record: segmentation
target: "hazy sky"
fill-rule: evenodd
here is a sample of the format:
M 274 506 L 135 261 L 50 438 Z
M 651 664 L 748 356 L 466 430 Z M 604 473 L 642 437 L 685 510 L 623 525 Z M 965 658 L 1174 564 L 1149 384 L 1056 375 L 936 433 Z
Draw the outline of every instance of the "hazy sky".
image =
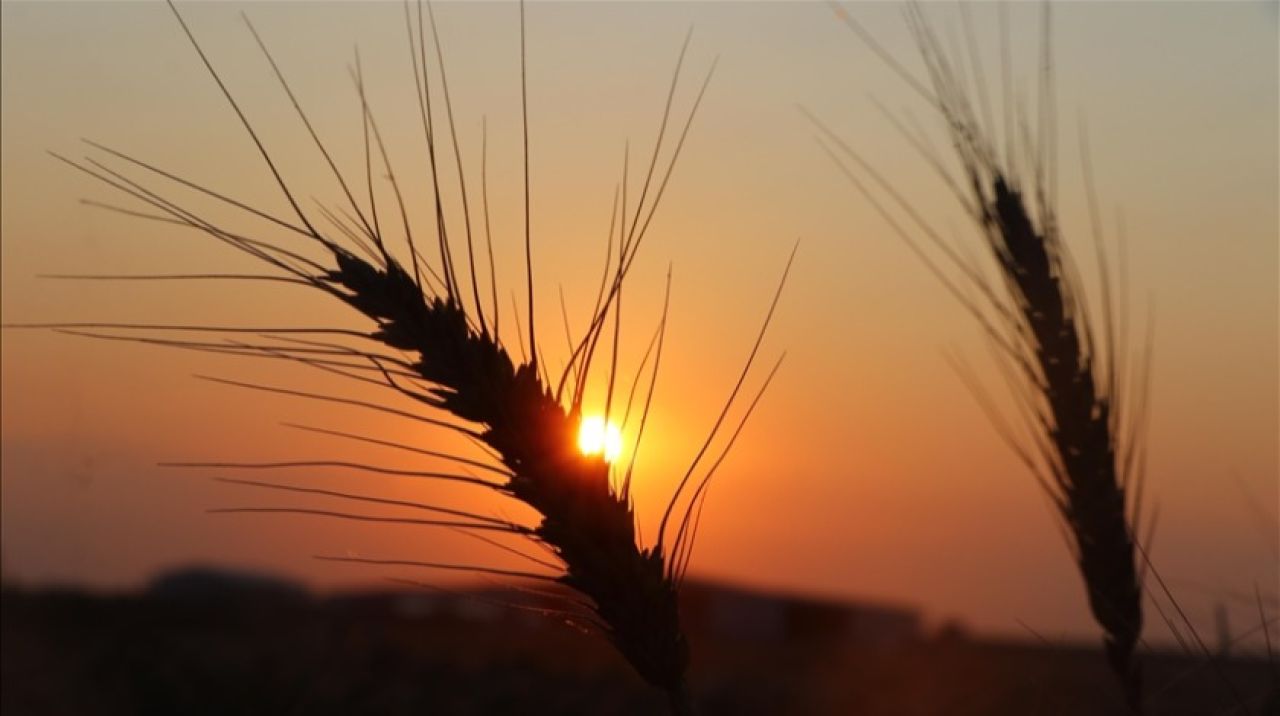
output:
M 533 3 L 528 6 L 528 78 L 539 338 L 553 365 L 565 359 L 557 291 L 563 290 L 573 330 L 581 330 L 596 286 L 611 203 L 629 141 L 632 193 L 651 150 L 672 68 L 687 28 L 695 28 L 675 111 L 681 116 L 715 56 L 719 65 L 631 281 L 622 366 L 632 371 L 658 319 L 666 270 L 673 266 L 673 316 L 651 427 L 638 464 L 638 512 L 647 535 L 733 384 L 793 241 L 803 239 L 794 273 L 763 351 L 765 367 L 785 349 L 786 364 L 714 485 L 691 571 L 761 586 L 922 605 L 933 618 L 958 617 L 982 629 L 1022 634 L 1019 620 L 1047 636 L 1093 636 L 1079 580 L 1043 494 L 997 436 L 944 357 L 959 352 L 998 397 L 1003 395 L 977 327 L 825 157 L 799 105 L 819 115 L 888 176 L 941 231 L 976 253 L 981 246 L 953 200 L 876 106 L 913 118 L 945 147 L 929 109 L 820 3 Z M 1254 584 L 1275 597 L 1278 577 L 1277 310 L 1277 5 L 1273 3 L 1080 3 L 1053 6 L 1059 93 L 1061 210 L 1068 239 L 1079 255 L 1092 256 L 1077 139 L 1084 118 L 1111 249 L 1123 218 L 1134 335 L 1155 315 L 1147 509 L 1159 512 L 1153 559 L 1198 625 L 1211 632 L 1214 603 L 1226 603 L 1238 631 L 1257 624 Z M 500 552 L 451 534 L 300 518 L 206 515 L 206 508 L 284 501 L 211 481 L 227 471 L 158 469 L 157 461 L 340 458 L 416 467 L 405 455 L 288 429 L 283 421 L 349 430 L 430 447 L 444 437 L 403 421 L 209 384 L 191 376 L 205 374 L 368 397 L 363 388 L 289 366 L 33 332 L 3 334 L 3 556 L 6 575 L 31 584 L 139 585 L 158 569 L 198 561 L 288 573 L 320 586 L 375 581 L 387 573 L 311 561 L 315 553 L 507 563 Z M 251 266 L 206 237 L 81 205 L 79 200 L 128 201 L 58 163 L 45 150 L 80 156 L 91 137 L 283 215 L 288 206 L 163 3 L 3 3 L 3 317 L 6 322 L 53 320 L 364 326 L 338 303 L 293 287 L 196 283 L 88 283 L 39 279 L 41 273 L 225 272 Z M 246 8 L 343 168 L 361 175 L 360 108 L 347 73 L 358 45 L 371 99 L 416 220 L 426 227 L 430 208 L 400 3 L 185 4 L 185 17 L 302 194 L 333 204 L 341 198 L 238 15 Z M 522 290 L 518 11 L 514 5 L 489 2 L 436 8 L 465 166 L 478 176 L 482 117 L 487 121 L 490 197 L 503 311 Z M 491 509 L 520 510 L 413 480 L 333 472 L 275 476 Z M 913 73 L 921 70 L 896 5 L 863 3 L 849 8 Z M 1010 12 L 1017 88 L 1034 100 L 1038 11 L 1023 5 Z M 999 33 L 994 5 L 972 8 L 989 73 L 995 73 Z M 290 240 L 268 226 L 177 192 L 218 217 L 271 240 Z M 941 27 L 958 28 L 953 6 L 927 6 Z

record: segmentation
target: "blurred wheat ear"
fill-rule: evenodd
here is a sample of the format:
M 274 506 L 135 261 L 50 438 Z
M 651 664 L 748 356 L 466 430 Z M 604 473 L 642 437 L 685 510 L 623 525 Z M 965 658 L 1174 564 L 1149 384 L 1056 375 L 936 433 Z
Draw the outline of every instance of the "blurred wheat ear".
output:
M 254 143 L 294 216 L 282 218 L 119 151 L 91 142 L 107 159 L 62 160 L 159 212 L 117 211 L 199 231 L 274 269 L 262 275 L 81 276 L 77 278 L 280 281 L 310 287 L 347 305 L 375 325 L 369 332 L 338 328 L 62 323 L 42 326 L 95 337 L 289 361 L 379 388 L 428 411 L 405 410 L 375 401 L 218 379 L 226 384 L 378 411 L 459 434 L 485 449 L 489 461 L 332 429 L 296 426 L 327 435 L 390 447 L 450 462 L 458 472 L 429 471 L 326 460 L 273 463 L 180 463 L 185 466 L 255 469 L 333 467 L 462 483 L 523 503 L 540 515 L 533 526 L 460 509 L 301 485 L 238 479 L 226 482 L 313 498 L 427 512 L 425 519 L 290 506 L 231 508 L 219 512 L 286 514 L 450 528 L 483 540 L 536 566 L 529 571 L 405 559 L 326 557 L 320 559 L 475 572 L 563 584 L 581 596 L 562 599 L 575 620 L 601 632 L 647 682 L 667 692 L 674 712 L 691 711 L 685 679 L 690 653 L 678 618 L 677 593 L 688 567 L 707 487 L 779 366 L 775 364 L 745 409 L 738 400 L 777 304 L 781 283 L 744 367 L 708 437 L 671 497 L 652 547 L 639 543 L 632 506 L 632 470 L 649 411 L 665 336 L 667 307 L 630 385 L 624 412 L 615 401 L 623 287 L 712 75 L 709 70 L 672 145 L 668 129 L 685 54 L 681 49 L 647 172 L 634 206 L 627 206 L 627 161 L 615 200 L 601 286 L 584 335 L 571 343 L 567 363 L 556 381 L 549 378 L 534 326 L 534 272 L 531 251 L 524 5 L 520 17 L 528 345 L 525 359 L 515 361 L 500 338 L 498 290 L 488 223 L 487 150 L 482 150 L 480 189 L 489 272 L 476 254 L 480 221 L 474 221 L 441 48 L 431 7 L 404 3 L 404 20 L 431 176 L 434 223 L 431 250 L 418 245 L 403 195 L 368 98 L 358 58 L 351 72 L 363 114 L 364 188 L 342 174 L 255 28 L 248 27 L 346 201 L 315 210 L 330 228 L 320 230 L 311 211 L 305 211 L 275 160 L 175 6 L 169 4 L 201 61 Z M 575 449 L 583 398 L 593 370 L 607 375 L 606 417 L 611 410 L 628 415 L 642 383 L 643 405 L 626 469 Z M 276 238 L 239 233 L 165 195 L 165 188 L 187 190 L 275 225 Z M 394 222 L 380 214 L 374 176 L 384 174 L 395 199 Z M 441 190 L 455 180 L 462 216 L 449 216 Z M 734 407 L 740 422 L 728 437 L 719 432 Z M 529 555 L 501 538 L 533 545 L 547 556 Z M 126 169 L 147 177 L 135 181 Z M 465 263 L 455 254 L 465 246 Z
M 1084 581 L 1091 613 L 1103 632 L 1106 656 L 1133 713 L 1142 711 L 1142 671 L 1135 651 L 1143 625 L 1142 578 L 1135 546 L 1144 458 L 1143 445 L 1150 349 L 1131 371 L 1124 362 L 1125 321 L 1119 319 L 1084 150 L 1101 286 L 1101 326 L 1090 312 L 1082 284 L 1060 231 L 1056 205 L 1056 116 L 1047 3 L 1044 12 L 1038 115 L 1029 121 L 1013 99 L 1005 10 L 1002 5 L 1003 142 L 998 142 L 981 59 L 966 5 L 959 4 L 967 52 L 948 51 L 918 5 L 909 5 L 903 12 L 926 69 L 927 81 L 918 81 L 860 24 L 837 6 L 838 17 L 939 114 L 959 163 L 960 177 L 954 177 L 922 136 L 892 115 L 888 117 L 954 193 L 978 229 L 999 280 L 993 281 L 940 237 L 901 194 L 856 151 L 815 117 L 826 150 L 857 188 L 981 326 L 1025 420 L 1025 437 L 1019 440 L 961 363 L 956 366 L 1001 434 L 1043 486 L 1062 519 L 1075 560 Z

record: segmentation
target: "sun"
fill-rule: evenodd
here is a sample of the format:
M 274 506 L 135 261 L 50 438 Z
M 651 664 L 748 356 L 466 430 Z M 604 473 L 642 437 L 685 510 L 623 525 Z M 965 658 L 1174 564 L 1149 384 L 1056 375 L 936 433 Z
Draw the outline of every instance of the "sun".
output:
M 612 463 L 621 455 L 623 446 L 622 436 L 620 430 L 614 423 L 606 421 L 603 417 L 597 415 L 584 417 L 581 422 L 578 437 L 578 447 L 583 454 L 588 456 L 599 455 L 607 462 Z

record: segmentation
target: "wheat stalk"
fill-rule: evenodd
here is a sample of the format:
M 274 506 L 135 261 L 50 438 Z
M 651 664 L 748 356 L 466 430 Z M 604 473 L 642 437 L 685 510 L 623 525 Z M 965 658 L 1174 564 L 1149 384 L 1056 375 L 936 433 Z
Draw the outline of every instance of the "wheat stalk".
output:
M 1108 266 L 1099 243 L 1104 340 L 1089 310 L 1062 235 L 1055 206 L 1056 113 L 1049 39 L 1050 18 L 1046 5 L 1040 76 L 1040 99 L 1034 132 L 1025 116 L 1014 117 L 1006 36 L 1003 73 L 1006 109 L 1003 148 L 993 140 L 994 123 L 967 9 L 960 5 L 968 53 L 948 52 L 918 5 L 907 6 L 905 16 L 926 68 L 927 81 L 918 81 L 855 20 L 837 6 L 839 17 L 941 116 L 962 173 L 953 178 L 925 141 L 895 120 L 895 125 L 945 181 L 976 225 L 999 276 L 996 286 L 949 245 L 869 163 L 817 119 L 826 148 L 851 180 L 983 328 L 1001 368 L 1015 390 L 1029 429 L 1030 445 L 1019 441 L 961 366 L 962 377 L 979 398 L 1001 434 L 1040 481 L 1062 519 L 1075 560 L 1084 581 L 1091 613 L 1103 632 L 1105 653 L 1134 713 L 1142 710 L 1142 671 L 1135 653 L 1142 627 L 1142 578 L 1135 546 L 1143 455 L 1141 437 L 1145 411 L 1145 380 L 1139 374 L 1137 387 L 1128 385 L 1120 363 Z M 869 183 L 886 195 L 930 243 L 923 247 L 872 190 Z M 1100 239 L 1091 179 L 1086 177 L 1095 218 L 1095 238 Z M 943 254 L 940 263 L 929 249 Z
M 333 560 L 469 571 L 560 583 L 586 599 L 580 619 L 603 633 L 645 681 L 667 692 L 674 712 L 691 710 L 685 683 L 690 650 L 680 626 L 676 595 L 687 569 L 707 487 L 777 368 L 775 364 L 729 438 L 720 437 L 719 457 L 699 467 L 737 400 L 778 301 L 777 293 L 741 374 L 710 435 L 670 499 L 653 547 L 638 541 L 630 491 L 634 454 L 644 430 L 663 347 L 667 307 L 633 382 L 625 407 L 628 415 L 652 353 L 632 459 L 621 476 L 600 456 L 584 456 L 575 447 L 586 383 L 612 341 L 606 377 L 610 402 L 615 392 L 622 288 L 681 150 L 712 73 L 704 78 L 662 171 L 658 167 L 685 53 L 678 60 L 648 172 L 634 207 L 626 207 L 626 167 L 609 237 L 609 256 L 587 330 L 572 346 L 568 362 L 557 382 L 548 378 L 534 326 L 529 190 L 527 100 L 523 93 L 528 350 L 526 359 L 515 361 L 499 336 L 499 313 L 488 224 L 488 188 L 481 178 L 491 291 L 486 312 L 466 184 L 439 40 L 429 4 L 426 9 L 440 84 L 432 86 L 422 3 L 414 14 L 406 1 L 405 18 L 433 184 L 437 257 L 431 262 L 416 244 L 402 193 L 366 95 L 358 57 L 352 75 L 362 107 L 368 202 L 357 201 L 358 188 L 339 170 L 257 31 L 249 26 L 273 72 L 346 197 L 345 205 L 318 209 L 333 229 L 321 231 L 312 213 L 303 209 L 277 164 L 177 9 L 170 4 L 185 34 L 253 142 L 293 212 L 293 218 L 278 217 L 117 150 L 92 143 L 107 159 L 61 160 L 153 208 L 158 214 L 118 208 L 126 213 L 197 230 L 275 269 L 268 275 L 218 274 L 143 276 L 78 276 L 97 279 L 220 279 L 286 281 L 324 292 L 373 322 L 374 330 L 70 323 L 43 326 L 94 337 L 292 361 L 388 390 L 430 410 L 427 415 L 370 401 L 220 379 L 225 384 L 380 411 L 463 435 L 488 451 L 490 462 L 362 435 L 305 426 L 315 432 L 407 450 L 452 462 L 459 472 L 410 470 L 338 461 L 263 463 L 180 463 L 185 466 L 255 469 L 335 467 L 456 482 L 479 487 L 531 507 L 539 517 L 533 526 L 436 505 L 282 483 L 228 479 L 244 486 L 432 513 L 424 519 L 295 507 L 243 507 L 218 511 L 308 515 L 380 523 L 416 524 L 460 530 L 528 559 L 543 569 L 528 571 L 412 560 L 321 557 Z M 126 167 L 178 185 L 272 223 L 299 238 L 319 256 L 225 228 L 123 172 Z M 446 179 L 439 157 L 452 149 L 463 211 L 466 263 L 460 261 L 440 190 Z M 375 199 L 373 176 L 378 164 L 394 192 L 407 253 L 396 256 Z M 549 552 L 549 558 L 535 557 L 492 540 L 486 534 L 525 540 Z M 524 88 L 524 8 L 521 4 L 521 75 Z M 185 337 L 192 332 L 213 336 L 206 339 Z M 442 99 L 446 121 L 439 120 Z

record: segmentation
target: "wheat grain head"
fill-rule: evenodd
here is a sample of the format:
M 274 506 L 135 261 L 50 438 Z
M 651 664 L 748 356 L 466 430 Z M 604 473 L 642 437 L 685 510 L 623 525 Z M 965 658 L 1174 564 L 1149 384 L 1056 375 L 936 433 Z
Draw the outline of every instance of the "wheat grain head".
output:
M 968 375 L 963 375 L 1002 435 L 1044 487 L 1063 522 L 1070 547 L 1085 584 L 1090 612 L 1103 631 L 1106 656 L 1134 713 L 1142 709 L 1142 672 L 1135 653 L 1142 627 L 1142 583 L 1135 546 L 1143 460 L 1142 439 L 1146 398 L 1144 375 L 1123 375 L 1107 264 L 1100 244 L 1098 252 L 1102 291 L 1102 325 L 1089 312 L 1081 282 L 1061 234 L 1056 205 L 1056 113 L 1050 45 L 1050 15 L 1045 5 L 1038 113 L 1031 121 L 1016 108 L 1009 85 L 1008 37 L 1002 37 L 1005 114 L 1003 142 L 997 143 L 985 81 L 967 8 L 960 6 L 967 52 L 948 51 L 920 6 L 911 4 L 903 12 L 927 72 L 925 81 L 916 80 L 865 28 L 836 5 L 839 18 L 940 115 L 961 173 L 954 177 L 926 143 L 895 119 L 895 125 L 950 188 L 978 229 L 999 278 L 993 282 L 946 243 L 899 192 L 856 151 L 815 117 L 826 149 L 857 188 L 981 326 L 1026 418 L 1030 444 L 1017 440 Z M 906 222 L 894 220 L 891 207 L 906 215 Z M 1134 376 L 1138 386 L 1124 384 Z
M 776 295 L 747 362 L 710 435 L 671 497 L 654 545 L 646 547 L 638 540 L 630 486 L 634 457 L 619 480 L 603 457 L 582 455 L 575 447 L 586 382 L 608 349 L 608 396 L 614 395 L 622 289 L 712 76 L 707 72 L 662 168 L 659 162 L 685 55 L 681 50 L 647 174 L 632 210 L 615 202 L 606 266 L 587 330 L 571 347 L 568 363 L 554 382 L 541 361 L 534 320 L 529 191 L 527 99 L 522 95 L 524 125 L 525 217 L 528 354 L 516 361 L 501 339 L 485 179 L 481 178 L 491 288 L 486 308 L 467 187 L 440 45 L 430 5 L 404 3 L 404 15 L 431 175 L 436 226 L 434 252 L 416 244 L 402 192 L 366 94 L 358 58 L 351 74 L 363 111 L 367 201 L 356 200 L 360 188 L 339 170 L 270 52 L 251 24 L 249 29 L 346 199 L 344 205 L 305 210 L 251 123 L 178 10 L 170 5 L 184 33 L 242 124 L 293 212 L 291 218 L 277 216 L 125 153 L 91 142 L 103 158 L 59 159 L 148 206 L 155 214 L 112 207 L 125 213 L 201 232 L 266 265 L 267 275 L 79 276 L 97 279 L 215 279 L 280 281 L 306 286 L 336 299 L 373 323 L 373 330 L 70 323 L 44 325 L 80 335 L 290 361 L 389 390 L 429 410 L 426 415 L 362 400 L 219 379 L 231 385 L 376 410 L 461 434 L 486 449 L 492 462 L 392 442 L 382 438 L 307 427 L 315 432 L 408 450 L 451 461 L 461 472 L 410 471 L 336 461 L 273 463 L 183 463 L 192 466 L 251 469 L 331 466 L 460 482 L 482 488 L 531 507 L 539 516 L 532 526 L 449 507 L 281 483 L 236 479 L 226 481 L 281 492 L 429 511 L 433 517 L 421 520 L 332 510 L 248 507 L 218 511 L 286 514 L 447 527 L 488 540 L 483 534 L 510 535 L 550 552 L 550 560 L 524 555 L 543 569 L 536 572 L 421 561 L 327 557 L 332 560 L 464 570 L 556 582 L 580 595 L 578 620 L 599 630 L 646 681 L 668 693 L 676 712 L 690 710 L 685 681 L 690 652 L 678 619 L 677 592 L 687 569 L 707 487 L 775 372 L 770 372 L 726 441 L 719 432 L 738 398 L 777 303 Z M 240 234 L 171 198 L 157 181 L 190 190 L 276 225 L 314 252 L 310 255 L 278 241 Z M 375 199 L 374 170 L 385 174 L 394 193 L 407 253 L 394 250 Z M 643 434 L 663 346 L 667 306 L 648 350 L 653 354 L 636 443 Z M 455 159 L 463 217 L 448 217 L 441 194 L 449 148 Z M 628 413 L 649 360 L 646 352 L 626 403 Z M 699 467 L 716 437 L 722 437 L 719 457 Z M 521 4 L 522 93 L 524 86 L 524 8 Z M 460 258 L 457 232 L 465 237 L 466 262 Z M 436 64 L 428 62 L 428 38 L 434 43 Z M 320 229 L 317 212 L 332 228 Z

